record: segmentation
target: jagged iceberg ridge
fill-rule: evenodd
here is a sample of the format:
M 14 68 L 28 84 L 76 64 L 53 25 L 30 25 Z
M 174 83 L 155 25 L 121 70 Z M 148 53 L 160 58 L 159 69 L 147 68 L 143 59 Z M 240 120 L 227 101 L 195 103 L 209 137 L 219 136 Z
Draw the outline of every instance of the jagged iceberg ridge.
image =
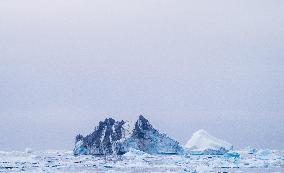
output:
M 141 115 L 140 115 L 138 120 L 135 124 L 135 129 L 134 127 L 133 132 L 130 138 L 126 139 L 121 145 L 121 151 L 126 152 L 130 149 L 128 148 L 132 148 L 151 154 L 181 154 L 183 151 L 182 147 L 180 146 L 178 142 L 169 137 L 165 134 L 159 132 L 158 130 L 154 129 L 150 122 Z
M 214 155 L 223 154 L 227 153 L 228 151 L 233 149 L 233 145 L 227 142 L 217 138 L 211 135 L 207 132 L 205 130 L 201 129 L 194 133 L 187 143 L 186 142 L 185 148 L 189 150 L 192 154 L 210 154 Z
M 83 154 L 88 155 L 105 155 L 120 154 L 117 152 L 119 152 L 117 148 L 116 149 L 117 144 L 122 142 L 129 137 L 130 131 L 128 123 L 124 121 L 116 121 L 112 118 L 108 118 L 103 121 L 100 121 L 98 126 L 95 128 L 94 132 L 84 137 L 81 135 L 77 135 L 76 140 L 74 151 L 74 155 L 79 155 Z
M 111 155 L 115 154 L 120 155 L 124 154 L 130 150 L 133 149 L 139 150 L 149 154 L 181 154 L 183 151 L 182 147 L 180 146 L 178 142 L 172 139 L 165 134 L 160 133 L 158 130 L 154 129 L 150 122 L 141 115 L 135 124 L 135 128 L 131 131 L 130 126 L 127 122 L 121 121 L 116 121 L 111 118 L 99 123 L 99 125 L 92 134 L 88 135 L 85 138 L 81 135 L 77 135 L 76 140 L 74 151 L 74 155 L 83 155 L 81 154 L 89 155 Z

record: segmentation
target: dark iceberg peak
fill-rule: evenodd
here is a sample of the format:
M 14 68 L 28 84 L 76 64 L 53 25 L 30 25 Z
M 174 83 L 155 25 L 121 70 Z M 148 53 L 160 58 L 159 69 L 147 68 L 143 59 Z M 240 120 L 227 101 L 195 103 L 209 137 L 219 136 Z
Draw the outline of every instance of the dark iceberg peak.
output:
M 140 114 L 139 118 L 136 123 L 131 137 L 127 142 L 127 147 L 129 148 L 133 148 L 151 154 L 175 154 L 182 153 L 182 148 L 177 141 L 174 140 L 169 137 L 165 134 L 161 133 L 152 126 L 148 120 L 141 115 Z
M 103 121 L 100 121 L 99 124 L 95 129 L 96 132 L 98 130 L 102 131 L 104 129 L 109 129 L 113 127 L 114 125 L 115 129 L 116 129 L 121 126 L 125 123 L 122 119 L 122 121 L 116 121 L 115 119 L 111 118 L 107 118 Z
M 148 130 L 153 128 L 149 121 L 142 115 L 140 115 L 138 120 L 137 121 L 135 125 L 135 130 Z
M 139 115 L 139 119 L 141 120 L 145 120 L 148 121 L 143 115 Z
M 117 122 L 113 119 L 111 118 L 107 118 L 103 121 L 100 121 L 99 124 L 99 126 L 111 126 L 115 124 L 113 123 Z
M 83 140 L 84 136 L 83 138 L 83 135 L 79 134 L 76 136 L 75 142 L 77 142 Z
M 104 122 L 110 125 L 113 125 L 115 121 L 114 119 L 110 118 L 106 118 Z
M 77 135 L 76 140 L 76 145 L 74 151 L 75 156 L 76 155 L 83 154 L 102 155 L 106 155 L 115 154 L 117 153 L 116 149 L 115 151 L 116 143 L 120 141 L 125 136 L 124 121 L 117 121 L 111 118 L 107 118 L 103 121 L 100 121 L 99 124 L 92 133 L 84 137 L 81 135 Z

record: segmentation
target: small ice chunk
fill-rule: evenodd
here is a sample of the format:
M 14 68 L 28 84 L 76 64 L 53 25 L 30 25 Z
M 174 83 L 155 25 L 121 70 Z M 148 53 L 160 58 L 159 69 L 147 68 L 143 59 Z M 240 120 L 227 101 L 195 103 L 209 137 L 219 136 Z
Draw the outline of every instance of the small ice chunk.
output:
M 25 153 L 30 154 L 34 151 L 30 148 L 26 148 L 25 151 Z

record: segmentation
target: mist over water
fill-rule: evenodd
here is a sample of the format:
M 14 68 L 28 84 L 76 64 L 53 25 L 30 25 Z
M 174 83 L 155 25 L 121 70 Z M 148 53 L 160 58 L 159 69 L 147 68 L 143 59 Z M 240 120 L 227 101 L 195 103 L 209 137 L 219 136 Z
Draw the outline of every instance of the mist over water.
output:
M 284 19 L 284 2 L 275 0 L 269 1 L 227 1 L 223 0 L 185 1 L 152 0 L 138 1 L 134 0 L 112 1 L 78 1 L 68 0 L 55 1 L 15 0 L 7 1 L 0 1 L 0 150 L 21 150 L 27 147 L 41 150 L 48 149 L 73 149 L 75 135 L 80 133 L 84 135 L 91 133 L 100 120 L 110 117 L 120 120 L 130 120 L 133 124 L 141 113 L 157 128 L 184 144 L 197 129 L 204 129 L 213 135 L 234 144 L 238 148 L 248 146 L 283 149 L 284 135 Z

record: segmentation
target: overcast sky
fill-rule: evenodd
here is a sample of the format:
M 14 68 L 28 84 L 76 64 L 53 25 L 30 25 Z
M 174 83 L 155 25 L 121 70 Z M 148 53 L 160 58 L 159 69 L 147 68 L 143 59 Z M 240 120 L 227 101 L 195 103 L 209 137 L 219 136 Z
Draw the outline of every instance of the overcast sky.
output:
M 232 143 L 238 148 L 248 146 L 283 149 L 284 137 L 284 0 L 203 0 L 199 1 L 185 0 L 124 0 L 120 1 L 72 0 L 25 0 L 0 0 L 0 150 L 21 150 L 27 147 L 40 150 L 47 149 L 73 149 L 75 135 L 80 132 L 84 135 L 91 133 L 100 120 L 110 117 L 120 120 L 130 120 L 133 124 L 140 114 L 145 115 L 154 126 L 184 144 L 191 136 L 193 132 L 201 128 L 206 130 L 213 135 Z

